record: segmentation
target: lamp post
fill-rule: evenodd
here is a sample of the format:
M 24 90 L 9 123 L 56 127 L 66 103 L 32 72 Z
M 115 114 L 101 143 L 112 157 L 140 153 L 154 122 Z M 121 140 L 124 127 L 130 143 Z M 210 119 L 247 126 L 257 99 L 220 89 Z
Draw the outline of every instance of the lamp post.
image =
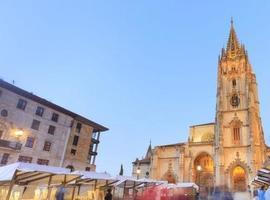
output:
M 139 166 L 138 167 L 136 171 L 137 177 L 138 180 L 139 178 L 139 174 L 140 176 L 141 170 Z
M 200 192 L 201 182 L 201 176 L 202 166 L 200 165 L 199 164 L 196 168 L 198 172 L 198 177 L 199 181 L 198 179 L 199 188 L 199 192 Z

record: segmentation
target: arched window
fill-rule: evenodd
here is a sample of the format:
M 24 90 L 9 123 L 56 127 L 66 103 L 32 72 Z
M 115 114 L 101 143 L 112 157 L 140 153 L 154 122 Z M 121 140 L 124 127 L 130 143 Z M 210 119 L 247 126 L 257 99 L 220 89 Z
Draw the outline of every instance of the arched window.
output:
M 232 85 L 235 89 L 236 85 L 236 80 L 234 78 L 232 81 Z

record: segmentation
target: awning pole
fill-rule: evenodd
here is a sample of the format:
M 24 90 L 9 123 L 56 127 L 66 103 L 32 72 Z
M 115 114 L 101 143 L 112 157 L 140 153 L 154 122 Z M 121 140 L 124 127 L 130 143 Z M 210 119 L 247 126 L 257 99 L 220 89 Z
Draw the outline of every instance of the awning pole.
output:
M 27 189 L 27 186 L 24 186 L 23 192 L 22 195 L 22 199 Z
M 15 170 L 14 174 L 10 183 L 7 196 L 6 195 L 6 200 L 9 200 L 11 195 L 12 189 L 16 181 L 17 175 L 17 170 Z
M 98 189 L 97 188 L 97 180 L 96 178 L 94 186 L 94 190 Z
M 75 196 L 75 194 L 76 184 L 73 188 L 72 192 L 72 196 L 71 200 L 74 200 Z
M 136 182 L 134 180 L 133 191 L 133 198 L 135 198 L 135 192 Z
M 77 196 L 79 196 L 81 187 L 81 185 L 78 186 Z
M 51 191 L 50 184 L 51 186 L 52 174 L 49 178 L 47 190 L 48 190 L 47 194 L 47 198 L 46 199 L 50 200 L 51 195 Z
M 126 181 L 124 181 L 124 185 L 123 194 L 123 200 L 125 197 L 125 193 Z

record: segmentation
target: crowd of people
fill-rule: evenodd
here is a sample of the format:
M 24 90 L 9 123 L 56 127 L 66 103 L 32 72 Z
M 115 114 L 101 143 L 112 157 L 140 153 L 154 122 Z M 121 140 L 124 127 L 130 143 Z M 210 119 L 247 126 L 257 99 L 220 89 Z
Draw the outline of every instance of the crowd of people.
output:
M 254 192 L 253 197 L 254 195 L 254 200 L 270 200 L 270 188 L 269 186 L 267 190 L 265 186 L 261 186 L 261 188 L 257 190 L 254 190 Z
M 270 200 L 270 187 L 266 188 L 265 186 L 261 186 L 261 187 L 252 191 L 250 187 L 248 185 L 248 188 L 246 192 L 230 192 L 227 186 L 222 186 L 220 187 L 215 187 L 213 191 L 209 193 L 209 191 L 205 190 L 207 189 L 202 187 L 200 192 L 198 195 L 197 200 Z

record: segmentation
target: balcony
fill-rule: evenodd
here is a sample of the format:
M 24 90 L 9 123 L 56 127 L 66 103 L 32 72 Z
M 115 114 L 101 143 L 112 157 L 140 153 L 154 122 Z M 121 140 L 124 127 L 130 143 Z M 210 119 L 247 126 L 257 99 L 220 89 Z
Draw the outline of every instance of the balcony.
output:
M 97 144 L 99 144 L 100 141 L 97 139 L 93 138 L 91 139 L 92 143 Z
M 22 144 L 18 142 L 11 141 L 0 139 L 0 148 L 5 148 L 13 150 L 21 150 L 22 146 Z
M 97 156 L 98 153 L 96 152 L 91 152 L 93 151 L 89 152 L 89 155 L 93 156 Z

